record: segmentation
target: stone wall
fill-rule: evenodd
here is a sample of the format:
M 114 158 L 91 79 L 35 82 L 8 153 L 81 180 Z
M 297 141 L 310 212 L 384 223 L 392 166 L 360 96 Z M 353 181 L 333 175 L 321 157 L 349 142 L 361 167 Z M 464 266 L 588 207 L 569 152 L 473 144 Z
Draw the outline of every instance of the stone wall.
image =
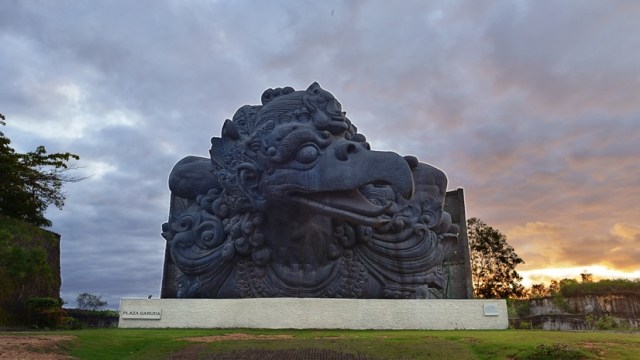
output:
M 441 330 L 468 329 L 506 329 L 508 325 L 507 306 L 505 300 L 477 300 L 459 299 L 451 300 L 405 299 L 399 300 L 377 299 L 293 298 L 252 298 L 248 299 L 122 299 L 120 306 L 119 328 L 259 328 L 282 329 L 290 328 L 333 329 L 418 329 Z

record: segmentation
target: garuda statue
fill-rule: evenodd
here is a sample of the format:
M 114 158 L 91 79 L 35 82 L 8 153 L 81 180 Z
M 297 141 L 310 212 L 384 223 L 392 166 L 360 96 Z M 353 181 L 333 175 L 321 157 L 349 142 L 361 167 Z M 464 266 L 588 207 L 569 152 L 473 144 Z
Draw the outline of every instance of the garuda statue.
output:
M 302 92 L 290 87 L 269 89 L 262 94 L 262 105 L 241 107 L 231 120 L 224 122 L 221 136 L 211 139 L 210 159 L 189 156 L 176 164 L 168 181 L 173 196 L 187 201 L 181 209 L 172 208 L 171 221 L 163 225 L 163 235 L 167 242 L 167 253 L 177 269 L 176 296 L 182 298 L 311 297 L 370 298 L 425 298 L 447 285 L 442 263 L 456 245 L 459 229 L 443 209 L 447 180 L 443 172 L 410 156 L 402 157 L 394 152 L 372 151 L 364 136 L 358 132 L 332 94 L 314 83 Z

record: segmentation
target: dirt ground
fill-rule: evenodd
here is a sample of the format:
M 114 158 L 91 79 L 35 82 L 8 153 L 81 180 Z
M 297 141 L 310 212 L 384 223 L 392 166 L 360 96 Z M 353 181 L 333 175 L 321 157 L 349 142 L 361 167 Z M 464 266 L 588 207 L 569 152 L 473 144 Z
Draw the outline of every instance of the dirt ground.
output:
M 63 355 L 59 346 L 59 342 L 74 340 L 74 336 L 53 335 L 43 336 L 11 336 L 4 335 L 0 337 L 0 360 L 8 360 L 66 360 L 73 358 L 65 355 Z
M 253 335 L 242 333 L 234 333 L 228 334 L 214 336 L 196 337 L 191 337 L 180 339 L 193 342 L 203 342 L 205 343 L 222 341 L 245 340 L 284 340 L 293 339 L 293 335 Z
M 242 333 L 235 333 L 222 335 L 201 337 L 191 337 L 179 339 L 199 343 L 201 344 L 193 345 L 172 354 L 166 359 L 173 360 L 209 359 L 224 360 L 295 360 L 299 359 L 314 360 L 369 360 L 362 355 L 345 354 L 333 350 L 323 349 L 298 349 L 270 350 L 260 349 L 240 350 L 224 353 L 211 354 L 204 343 L 227 341 L 266 340 L 286 340 L 293 339 L 293 335 L 254 335 Z
M 208 352 L 205 344 L 199 344 L 190 346 L 180 351 L 174 353 L 167 358 L 169 360 L 193 360 L 197 359 L 202 360 L 297 360 L 301 359 L 310 360 L 369 360 L 371 359 L 360 355 L 345 354 L 333 350 L 323 349 L 296 349 L 274 350 L 257 349 L 245 350 L 239 350 L 226 353 L 219 353 L 213 354 Z

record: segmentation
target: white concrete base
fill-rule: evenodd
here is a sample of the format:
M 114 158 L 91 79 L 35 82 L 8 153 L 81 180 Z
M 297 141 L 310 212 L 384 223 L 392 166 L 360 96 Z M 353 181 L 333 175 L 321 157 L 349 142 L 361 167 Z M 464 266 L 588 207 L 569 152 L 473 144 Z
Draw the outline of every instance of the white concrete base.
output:
M 301 329 L 305 328 L 324 329 L 422 329 L 437 330 L 470 329 L 506 329 L 508 325 L 507 305 L 505 300 L 392 300 L 370 299 L 325 299 L 303 298 L 258 298 L 254 299 L 121 299 L 119 328 L 264 328 L 275 329 L 290 328 Z

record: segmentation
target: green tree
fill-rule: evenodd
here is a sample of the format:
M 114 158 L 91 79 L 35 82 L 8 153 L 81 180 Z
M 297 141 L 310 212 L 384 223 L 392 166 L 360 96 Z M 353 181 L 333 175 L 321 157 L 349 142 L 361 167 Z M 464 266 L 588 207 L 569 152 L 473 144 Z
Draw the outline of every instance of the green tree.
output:
M 548 288 L 547 289 L 543 283 L 538 283 L 540 284 L 534 284 L 531 286 L 530 293 L 530 298 L 540 298 L 545 297 L 550 295 L 550 291 Z
M 107 302 L 102 300 L 102 296 L 93 295 L 85 292 L 86 293 L 79 294 L 75 301 L 77 301 L 78 309 L 85 310 L 91 310 L 95 311 L 107 305 Z
M 589 273 L 585 270 L 580 274 L 583 284 L 584 283 L 591 283 L 594 281 L 593 274 Z
M 56 153 L 48 154 L 44 146 L 38 146 L 34 151 L 25 153 L 18 153 L 10 146 L 11 141 L 0 131 L 0 214 L 19 219 L 38 226 L 51 226 L 51 222 L 44 217 L 44 213 L 49 205 L 53 205 L 60 209 L 64 206 L 65 194 L 61 191 L 64 183 L 82 180 L 67 175 L 67 171 L 74 168 L 73 164 L 68 163 L 73 160 L 78 160 L 80 156 L 70 153 Z M 0 113 L 0 125 L 5 126 L 5 117 Z
M 573 286 L 579 283 L 576 279 L 564 278 L 565 279 L 561 279 L 559 283 L 559 288 L 560 290 L 565 287 L 568 287 Z
M 524 294 L 525 289 L 521 284 L 522 278 L 515 269 L 517 265 L 525 262 L 516 254 L 513 247 L 508 244 L 506 236 L 477 218 L 469 218 L 467 222 L 468 235 L 471 259 L 472 277 L 475 298 L 497 298 L 520 297 Z

